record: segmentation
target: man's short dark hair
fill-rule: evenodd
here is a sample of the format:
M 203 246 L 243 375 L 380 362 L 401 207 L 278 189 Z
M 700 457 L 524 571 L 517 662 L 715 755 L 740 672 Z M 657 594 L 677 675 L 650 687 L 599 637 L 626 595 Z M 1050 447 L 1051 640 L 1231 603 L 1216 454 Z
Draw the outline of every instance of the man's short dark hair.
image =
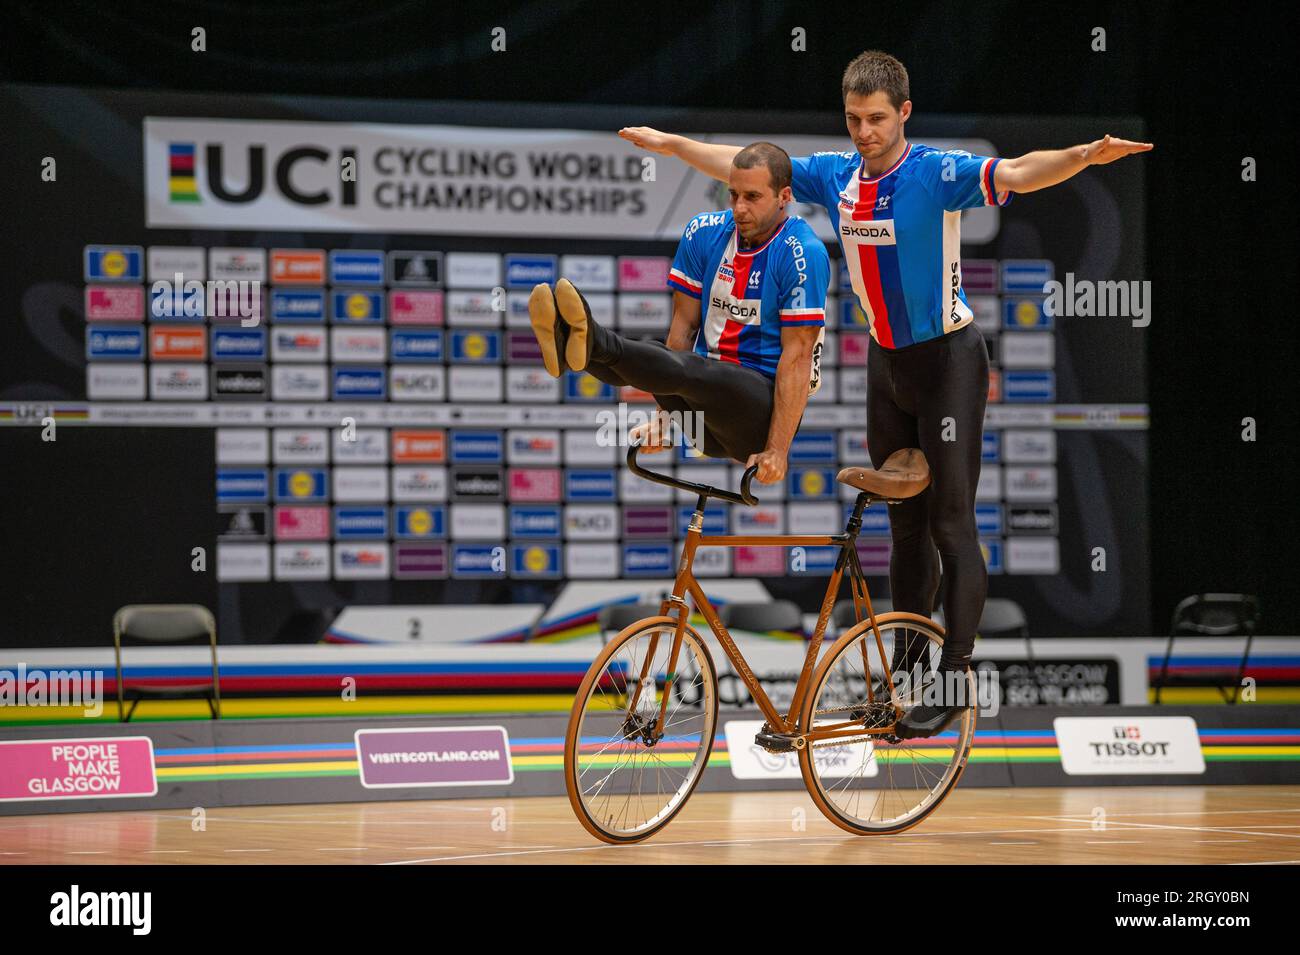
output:
M 844 72 L 842 80 L 842 96 L 846 100 L 849 93 L 866 96 L 878 91 L 886 92 L 894 109 L 901 109 L 902 104 L 910 98 L 908 73 L 902 63 L 891 55 L 875 50 L 869 50 L 860 54 L 849 63 Z
M 769 170 L 771 183 L 774 192 L 778 193 L 792 184 L 792 169 L 790 157 L 783 148 L 769 142 L 762 141 L 751 144 L 742 149 L 733 159 L 733 165 L 741 170 L 764 166 Z

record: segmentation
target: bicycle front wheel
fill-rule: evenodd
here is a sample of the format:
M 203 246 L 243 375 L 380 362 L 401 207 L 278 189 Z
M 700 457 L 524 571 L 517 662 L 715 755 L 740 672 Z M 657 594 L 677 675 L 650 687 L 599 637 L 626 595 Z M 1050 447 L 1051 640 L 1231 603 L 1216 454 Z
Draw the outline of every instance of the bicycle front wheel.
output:
M 976 718 L 974 674 L 966 672 L 968 700 L 972 702 L 943 732 L 931 738 L 905 739 L 876 734 L 853 735 L 849 729 L 893 727 L 897 713 L 894 702 L 905 712 L 921 702 L 923 684 L 902 682 L 891 693 L 870 621 L 862 621 L 839 638 L 820 664 L 802 709 L 800 725 L 805 731 L 833 728 L 848 735 L 824 741 L 810 741 L 800 752 L 801 769 L 809 792 L 819 809 L 835 824 L 854 834 L 890 834 L 910 829 L 934 811 L 955 786 L 966 765 L 974 737 Z M 903 641 L 912 660 L 928 658 L 931 667 L 935 666 L 943 643 L 943 630 L 930 619 L 909 613 L 885 613 L 876 618 L 886 653 L 895 641 Z M 868 684 L 875 684 L 869 699 Z
M 663 828 L 681 809 L 702 776 L 713 748 L 718 706 L 716 669 L 705 643 L 693 629 L 686 626 L 674 673 L 668 667 L 676 623 L 670 616 L 647 618 L 627 627 L 602 650 L 581 683 L 570 716 L 565 742 L 565 781 L 571 805 L 583 826 L 597 838 L 615 844 L 639 842 Z M 664 711 L 662 733 L 656 728 L 661 707 Z

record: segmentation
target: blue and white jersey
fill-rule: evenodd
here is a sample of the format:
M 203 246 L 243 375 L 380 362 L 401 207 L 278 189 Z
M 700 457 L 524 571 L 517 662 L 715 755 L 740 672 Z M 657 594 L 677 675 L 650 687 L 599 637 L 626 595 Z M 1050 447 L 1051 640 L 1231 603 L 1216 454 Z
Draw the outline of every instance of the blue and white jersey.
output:
M 840 240 L 854 290 L 869 321 L 870 333 L 882 347 L 899 348 L 954 332 L 974 320 L 961 285 L 960 210 L 985 205 L 1007 205 L 1012 193 L 995 193 L 993 183 L 998 158 L 973 156 L 963 150 L 942 151 L 926 145 L 911 144 L 895 166 L 878 176 L 868 178 L 861 157 L 855 152 L 828 152 L 792 159 L 795 199 L 824 206 Z
M 732 210 L 699 214 L 686 225 L 668 279 L 669 287 L 702 300 L 702 316 L 694 351 L 715 360 L 743 364 L 774 380 L 781 351 L 781 328 L 795 326 L 816 326 L 821 329 L 814 347 L 809 395 L 821 387 L 820 362 L 824 341 L 825 305 L 830 265 L 825 247 L 809 225 L 800 217 L 789 217 L 763 245 L 753 249 L 741 248 Z

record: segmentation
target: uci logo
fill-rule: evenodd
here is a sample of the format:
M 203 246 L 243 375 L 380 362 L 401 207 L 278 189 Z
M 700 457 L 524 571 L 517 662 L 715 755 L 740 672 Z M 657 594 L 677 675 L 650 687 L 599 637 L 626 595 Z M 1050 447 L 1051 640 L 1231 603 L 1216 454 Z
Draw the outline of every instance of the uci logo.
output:
M 340 180 L 338 172 L 340 165 L 349 161 L 354 168 L 357 164 L 357 148 L 352 146 L 339 147 L 337 157 L 328 150 L 315 146 L 297 146 L 287 149 L 269 162 L 265 145 L 249 144 L 245 159 L 231 164 L 238 169 L 246 169 L 246 183 L 241 190 L 227 186 L 225 171 L 225 146 L 221 143 L 207 143 L 204 148 L 207 194 L 217 201 L 233 204 L 246 204 L 258 200 L 266 190 L 268 168 L 274 179 L 274 188 L 284 198 L 299 205 L 316 206 L 335 202 L 348 208 L 357 204 L 357 183 L 355 178 Z M 325 187 L 313 192 L 298 186 L 304 182 L 339 183 L 336 197 Z

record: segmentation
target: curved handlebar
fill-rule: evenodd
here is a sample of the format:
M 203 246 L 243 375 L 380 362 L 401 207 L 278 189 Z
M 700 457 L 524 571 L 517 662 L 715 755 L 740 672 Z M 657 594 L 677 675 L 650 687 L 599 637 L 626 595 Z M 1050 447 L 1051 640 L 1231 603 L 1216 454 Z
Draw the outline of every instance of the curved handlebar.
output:
M 750 484 L 758 469 L 757 465 L 748 467 L 742 477 L 740 493 L 715 488 L 711 486 L 685 481 L 650 471 L 638 464 L 636 458 L 640 445 L 633 445 L 628 449 L 627 463 L 630 470 L 642 478 L 671 487 L 697 494 L 715 498 L 733 503 L 755 506 L 760 502 L 750 491 Z

